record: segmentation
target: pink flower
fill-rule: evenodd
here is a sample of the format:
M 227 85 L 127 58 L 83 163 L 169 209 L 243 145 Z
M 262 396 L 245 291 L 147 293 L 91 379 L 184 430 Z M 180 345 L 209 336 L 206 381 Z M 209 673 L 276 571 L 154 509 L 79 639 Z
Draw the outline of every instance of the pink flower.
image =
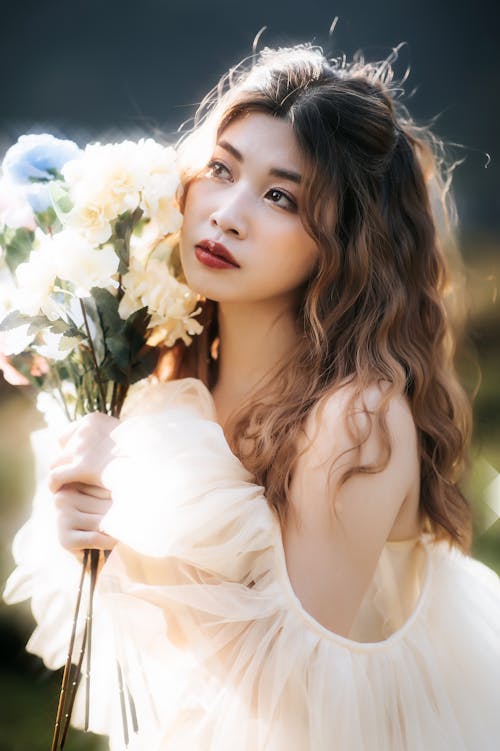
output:
M 13 367 L 6 356 L 0 352 L 0 371 L 3 371 L 3 375 L 5 380 L 12 385 L 16 386 L 21 385 L 28 385 L 30 384 L 29 380 Z
M 30 370 L 31 375 L 36 376 L 40 376 L 44 375 L 49 372 L 49 366 L 47 360 L 43 357 L 39 355 L 35 354 L 33 358 Z

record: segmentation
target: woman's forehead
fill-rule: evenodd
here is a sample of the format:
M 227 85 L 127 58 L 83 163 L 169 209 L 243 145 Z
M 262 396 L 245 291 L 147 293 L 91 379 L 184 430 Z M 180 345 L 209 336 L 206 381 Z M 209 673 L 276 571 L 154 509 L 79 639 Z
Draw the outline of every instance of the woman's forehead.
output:
M 290 170 L 295 169 L 299 173 L 303 163 L 303 157 L 295 133 L 291 124 L 287 119 L 276 117 L 271 114 L 264 112 L 249 111 L 237 116 L 218 133 L 217 143 L 231 153 L 239 162 L 248 159 L 276 162 L 277 167 L 283 161 Z

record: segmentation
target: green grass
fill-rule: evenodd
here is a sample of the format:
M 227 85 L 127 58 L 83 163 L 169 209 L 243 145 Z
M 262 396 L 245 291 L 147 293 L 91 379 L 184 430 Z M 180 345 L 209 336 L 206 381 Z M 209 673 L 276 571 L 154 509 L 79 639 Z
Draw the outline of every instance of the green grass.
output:
M 40 669 L 30 674 L 5 671 L 0 674 L 0 691 L 1 701 L 0 724 L 1 730 L 0 751 L 50 751 L 59 687 L 60 673 L 47 675 Z M 101 737 L 74 729 L 70 729 L 64 751 L 103 751 L 109 747 Z
M 0 751 L 50 751 L 57 708 L 62 671 L 53 672 L 46 668 L 40 659 L 26 652 L 24 646 L 33 628 L 33 621 L 25 605 L 8 608 L 4 604 L 0 608 L 0 660 L 1 664 L 0 679 Z M 65 746 L 65 751 L 105 751 L 108 747 L 106 740 L 99 736 L 70 728 Z

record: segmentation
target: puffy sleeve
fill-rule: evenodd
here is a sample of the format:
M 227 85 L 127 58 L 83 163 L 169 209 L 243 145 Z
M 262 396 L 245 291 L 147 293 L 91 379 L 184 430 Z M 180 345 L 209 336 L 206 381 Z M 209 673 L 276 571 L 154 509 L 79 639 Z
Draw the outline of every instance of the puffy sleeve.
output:
M 427 568 L 423 590 L 414 612 L 401 628 L 382 642 L 361 643 L 333 634 L 308 615 L 295 595 L 287 575 L 279 522 L 264 493 L 231 451 L 215 419 L 208 391 L 192 378 L 147 390 L 113 434 L 117 449 L 104 477 L 113 497 L 113 506 L 102 522 L 102 529 L 119 540 L 100 574 L 97 595 L 103 622 L 96 625 L 98 672 L 103 681 L 94 681 L 95 729 L 109 733 L 113 751 L 126 748 L 141 751 L 287 751 L 416 751 L 426 748 L 482 749 L 493 750 L 499 736 L 498 685 L 500 674 L 500 587 L 492 571 L 464 556 L 451 556 L 444 548 L 427 546 Z M 120 699 L 125 709 L 129 739 L 126 746 L 119 718 Z M 115 674 L 113 661 L 120 666 L 121 684 L 113 688 L 105 671 Z
M 56 669 L 64 664 L 68 647 L 71 622 L 67 617 L 74 607 L 79 581 L 81 567 L 75 557 L 61 547 L 57 539 L 55 512 L 46 483 L 50 459 L 56 450 L 55 434 L 52 430 L 46 428 L 32 433 L 31 444 L 35 460 L 35 471 L 36 489 L 31 516 L 14 538 L 12 551 L 16 567 L 7 581 L 3 595 L 5 601 L 10 605 L 30 598 L 33 616 L 38 624 L 27 645 L 27 650 L 36 654 L 40 653 L 41 645 L 44 644 L 43 657 L 47 668 Z
M 3 593 L 4 602 L 12 605 L 29 599 L 35 624 L 35 628 L 26 646 L 27 651 L 40 657 L 49 669 L 56 670 L 64 665 L 67 657 L 77 596 L 80 583 L 82 567 L 77 558 L 63 548 L 58 541 L 55 508 L 47 483 L 50 462 L 58 449 L 57 438 L 60 429 L 67 423 L 57 409 L 50 411 L 48 426 L 31 434 L 31 445 L 35 462 L 35 487 L 31 515 L 15 536 L 12 547 L 15 568 L 7 579 Z M 116 726 L 121 730 L 121 719 L 119 708 L 111 698 L 118 693 L 115 651 L 113 644 L 114 625 L 106 608 L 101 606 L 100 596 L 97 592 L 95 600 L 94 630 L 98 636 L 94 643 L 93 658 L 93 682 L 100 687 L 101 694 L 93 709 L 93 728 L 95 732 L 108 733 Z M 83 635 L 89 595 L 89 583 L 87 575 L 83 582 L 80 612 L 73 655 L 76 662 Z M 83 720 L 83 692 L 79 693 L 74 717 L 81 727 Z

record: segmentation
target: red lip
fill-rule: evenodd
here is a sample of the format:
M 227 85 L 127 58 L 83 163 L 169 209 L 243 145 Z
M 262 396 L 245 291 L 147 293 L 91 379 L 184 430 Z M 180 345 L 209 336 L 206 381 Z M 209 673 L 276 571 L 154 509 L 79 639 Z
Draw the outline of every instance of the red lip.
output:
M 227 248 L 220 243 L 209 239 L 204 239 L 197 244 L 195 248 L 196 257 L 204 264 L 214 268 L 238 268 L 240 267 L 236 260 Z

